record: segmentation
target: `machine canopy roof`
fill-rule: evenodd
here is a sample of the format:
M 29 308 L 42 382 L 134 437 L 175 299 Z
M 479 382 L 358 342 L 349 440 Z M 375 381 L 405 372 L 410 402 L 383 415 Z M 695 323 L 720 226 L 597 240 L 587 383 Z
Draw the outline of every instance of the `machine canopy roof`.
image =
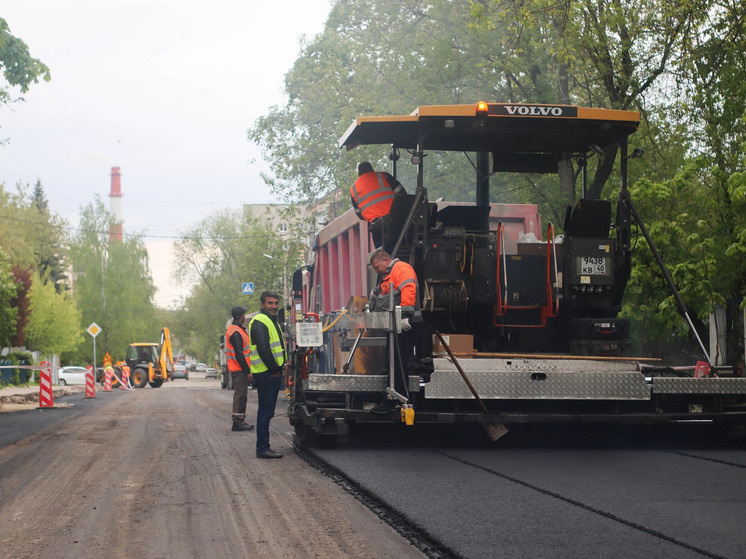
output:
M 409 115 L 358 117 L 340 139 L 339 146 L 350 150 L 365 144 L 388 144 L 405 149 L 416 149 L 419 144 L 423 150 L 437 150 L 499 153 L 503 157 L 508 154 L 541 154 L 584 153 L 623 140 L 637 129 L 640 117 L 638 112 L 557 105 L 520 104 L 481 104 L 422 106 Z

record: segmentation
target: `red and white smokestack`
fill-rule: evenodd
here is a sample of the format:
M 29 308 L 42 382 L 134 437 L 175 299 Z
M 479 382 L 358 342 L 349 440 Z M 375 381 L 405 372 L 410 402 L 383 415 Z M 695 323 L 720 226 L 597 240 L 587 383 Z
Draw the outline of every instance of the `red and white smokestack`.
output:
M 110 241 L 116 240 L 121 242 L 123 238 L 122 222 L 123 224 L 121 196 L 121 180 L 120 167 L 111 167 L 111 174 L 110 207 L 110 212 L 112 219 L 112 223 L 110 227 Z

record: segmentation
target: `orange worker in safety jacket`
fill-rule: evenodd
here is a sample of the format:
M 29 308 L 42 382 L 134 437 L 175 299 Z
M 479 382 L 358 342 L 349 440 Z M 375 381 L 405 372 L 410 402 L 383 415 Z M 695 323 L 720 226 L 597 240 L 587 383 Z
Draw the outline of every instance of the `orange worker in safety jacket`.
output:
M 402 318 L 410 320 L 415 323 L 423 321 L 419 303 L 418 283 L 415 271 L 409 264 L 396 259 L 391 259 L 389 254 L 379 249 L 372 253 L 370 259 L 371 265 L 381 278 L 380 285 L 372 292 L 375 299 L 373 306 L 376 311 L 390 310 L 390 288 L 393 287 L 394 306 L 401 306 Z
M 225 339 L 229 342 L 225 344 L 226 359 L 229 372 L 235 371 L 248 370 L 249 357 L 251 344 L 249 336 L 245 329 L 235 324 L 231 324 L 227 329 Z M 243 356 L 244 368 L 240 363 L 233 345 L 230 341 L 231 336 L 236 332 L 239 334 L 243 342 L 242 354 Z
M 368 162 L 363 162 L 358 167 L 359 177 L 351 188 L 351 199 L 353 207 L 360 218 L 370 222 L 387 215 L 396 196 L 407 193 L 397 179 L 387 172 L 374 172 L 372 165 Z

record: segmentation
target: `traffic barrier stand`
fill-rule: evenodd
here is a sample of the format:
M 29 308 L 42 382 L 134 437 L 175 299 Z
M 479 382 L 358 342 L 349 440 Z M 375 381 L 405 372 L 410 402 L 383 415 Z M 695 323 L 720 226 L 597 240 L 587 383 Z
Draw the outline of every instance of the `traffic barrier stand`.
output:
M 40 370 L 40 384 L 39 405 L 39 409 L 54 407 L 53 394 L 52 389 L 51 368 L 47 362 L 42 362 Z
M 121 389 L 126 390 L 131 388 L 129 384 L 129 371 L 126 369 L 122 369 L 122 375 L 121 379 L 119 379 Z
M 126 372 L 124 370 L 122 373 L 122 377 L 117 376 L 116 372 L 112 370 L 111 375 L 115 378 L 116 378 L 119 383 L 120 388 L 126 390 L 131 388 L 123 382 L 125 380 L 125 376 Z M 110 383 L 111 385 L 111 379 L 109 379 Z
M 111 375 L 113 374 L 112 371 L 107 368 L 106 370 L 105 368 L 104 383 L 104 391 L 112 391 L 112 382 Z
M 86 375 L 85 394 L 85 398 L 95 398 L 95 382 L 93 370 L 91 366 L 88 365 Z

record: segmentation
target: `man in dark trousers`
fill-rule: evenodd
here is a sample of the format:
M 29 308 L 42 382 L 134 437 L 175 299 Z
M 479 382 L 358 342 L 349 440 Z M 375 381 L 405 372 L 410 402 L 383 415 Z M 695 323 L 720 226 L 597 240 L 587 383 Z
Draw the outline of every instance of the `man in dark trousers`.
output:
M 227 367 L 232 379 L 234 390 L 232 414 L 232 431 L 251 431 L 255 426 L 245 422 L 245 418 L 247 403 L 247 395 L 250 371 L 249 357 L 250 353 L 250 339 L 244 327 L 245 315 L 245 309 L 240 306 L 234 306 L 231 311 L 233 320 L 227 329 L 225 337 L 226 341 L 226 353 Z
M 401 307 L 401 333 L 397 335 L 399 355 L 395 356 L 394 363 L 395 372 L 394 376 L 395 384 L 394 389 L 400 394 L 408 397 L 409 362 L 421 337 L 423 320 L 419 300 L 418 279 L 412 266 L 398 259 L 393 259 L 384 249 L 377 249 L 371 253 L 369 260 L 370 266 L 380 275 L 380 283 L 373 291 L 370 303 L 373 310 L 380 311 L 392 310 L 390 306 L 390 291 L 393 290 L 393 305 Z M 395 400 L 388 399 L 371 409 L 371 413 L 388 414 L 398 405 Z
M 250 362 L 251 372 L 256 385 L 258 400 L 256 458 L 276 459 L 282 458 L 283 454 L 272 449 L 269 440 L 269 424 L 274 415 L 278 394 L 282 381 L 282 376 L 287 359 L 282 331 L 276 319 L 279 307 L 279 295 L 272 291 L 265 291 L 260 295 L 261 310 L 251 321 L 249 327 L 251 341 Z

